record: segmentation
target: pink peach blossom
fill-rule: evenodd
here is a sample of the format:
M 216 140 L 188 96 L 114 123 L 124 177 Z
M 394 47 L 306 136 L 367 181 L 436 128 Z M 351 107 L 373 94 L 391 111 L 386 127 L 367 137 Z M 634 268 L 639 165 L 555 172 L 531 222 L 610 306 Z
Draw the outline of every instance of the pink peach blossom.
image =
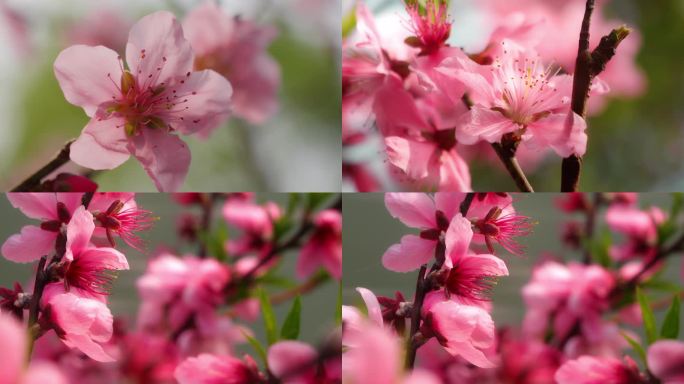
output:
M 443 347 L 454 356 L 460 356 L 472 364 L 482 368 L 491 368 L 496 365 L 482 352 L 493 345 L 495 341 L 495 328 L 493 320 L 487 311 L 477 306 L 465 305 L 449 300 L 443 300 L 423 306 L 422 310 L 424 321 L 423 329 L 431 331 Z
M 666 214 L 658 208 L 654 207 L 648 210 L 642 210 L 636 207 L 620 204 L 612 204 L 606 212 L 605 219 L 610 229 L 626 236 L 627 240 L 625 243 L 611 246 L 610 254 L 615 260 L 624 261 L 635 258 L 642 258 L 647 260 L 654 256 L 657 251 L 658 230 L 658 226 L 666 220 Z
M 684 383 L 684 342 L 677 340 L 661 340 L 654 343 L 648 348 L 647 355 L 648 366 L 650 371 L 664 384 L 679 384 Z
M 278 205 L 270 202 L 263 205 L 259 205 L 250 201 L 228 199 L 225 204 L 222 211 L 224 219 L 230 224 L 244 231 L 241 237 L 229 239 L 226 244 L 226 250 L 232 255 L 240 256 L 252 252 L 262 255 L 266 254 L 272 247 L 270 241 L 273 235 L 274 227 L 274 222 L 280 218 L 282 213 Z
M 462 103 L 450 108 L 443 107 L 446 99 L 438 97 L 436 94 L 416 100 L 404 89 L 399 81 L 388 81 L 377 92 L 373 108 L 376 116 L 376 123 L 384 136 L 389 162 L 407 175 L 408 179 L 425 185 L 430 189 L 449 191 L 469 191 L 471 187 L 470 173 L 467 165 L 456 150 L 456 141 L 454 121 L 467 110 Z
M 23 369 L 24 359 L 23 353 L 26 349 L 27 345 L 27 335 L 25 330 L 19 322 L 14 318 L 4 313 L 0 312 L 0 345 L 3 345 L 0 349 L 0 361 L 2 361 L 2 370 L 0 370 L 0 384 L 13 384 L 18 382 Z
M 94 360 L 101 362 L 108 362 L 115 361 L 114 357 L 103 348 L 103 344 L 111 339 L 113 332 L 113 317 L 105 301 L 105 296 L 95 295 L 73 288 L 69 292 L 65 292 L 63 284 L 53 283 L 46 286 L 41 300 L 43 311 L 47 314 L 56 332 L 65 345 L 71 348 L 76 348 Z
M 587 356 L 583 356 L 577 359 L 565 362 L 558 370 L 555 375 L 556 382 L 559 384 L 633 384 L 645 382 L 640 377 L 637 365 L 630 358 L 626 357 L 624 362 L 614 358 Z
M 309 276 L 322 266 L 335 278 L 340 280 L 342 276 L 342 215 L 338 210 L 328 209 L 318 213 L 314 219 L 314 223 L 316 228 L 308 241 L 302 247 L 297 264 L 297 272 L 299 277 L 302 278 Z
M 8 193 L 7 197 L 11 205 L 19 210 L 30 218 L 40 220 L 40 226 L 24 226 L 19 234 L 13 235 L 5 241 L 2 247 L 2 253 L 5 258 L 11 261 L 23 263 L 31 262 L 54 252 L 56 239 L 61 227 L 69 222 L 72 213 L 81 203 L 82 194 L 74 193 Z
M 461 58 L 445 60 L 438 70 L 453 82 L 465 84 L 469 98 L 474 104 L 469 112 L 462 120 L 463 126 L 455 132 L 457 139 L 464 144 L 473 144 L 481 139 L 491 143 L 500 142 L 505 134 L 511 134 L 539 148 L 551 147 L 559 156 L 566 157 L 572 154 L 583 155 L 586 148 L 586 123 L 580 116 L 570 111 L 569 107 L 572 85 L 572 77 L 567 75 L 557 75 L 541 63 L 541 58 L 529 53 L 524 53 L 508 48 L 502 57 L 497 57 L 492 65 L 477 65 Z
M 192 134 L 210 130 L 227 119 L 232 90 L 225 78 L 210 70 L 192 72 L 193 53 L 189 43 L 185 40 L 181 27 L 172 14 L 162 11 L 146 16 L 132 27 L 126 49 L 126 60 L 130 69 L 125 70 L 119 54 L 109 48 L 76 45 L 61 51 L 54 64 L 55 74 L 67 101 L 82 108 L 91 119 L 80 136 L 71 146 L 71 159 L 78 164 L 93 169 L 113 169 L 125 162 L 132 154 L 139 160 L 160 191 L 177 190 L 184 180 L 190 164 L 190 153 L 187 146 L 175 133 Z
M 234 91 L 231 103 L 234 114 L 255 124 L 261 124 L 274 115 L 278 108 L 277 92 L 281 81 L 280 69 L 277 62 L 267 53 L 268 46 L 278 33 L 274 28 L 262 26 L 242 18 L 229 16 L 211 1 L 206 1 L 187 15 L 183 23 L 185 35 L 195 51 L 196 56 L 194 66 L 196 70 L 213 69 L 227 78 L 233 87 Z
M 235 384 L 245 384 L 259 382 L 263 379 L 256 368 L 256 363 L 252 360 L 245 361 L 229 356 L 219 356 L 208 354 L 201 354 L 196 357 L 192 357 L 187 359 L 180 364 L 175 371 L 175 377 L 180 384 L 212 384 L 216 383 Z
M 275 377 L 281 378 L 284 384 L 318 384 L 333 383 L 335 378 L 336 369 L 327 366 L 335 363 L 339 364 L 338 357 L 322 364 L 318 363 L 318 352 L 311 346 L 300 341 L 288 340 L 278 342 L 272 345 L 268 351 L 268 364 L 269 368 Z

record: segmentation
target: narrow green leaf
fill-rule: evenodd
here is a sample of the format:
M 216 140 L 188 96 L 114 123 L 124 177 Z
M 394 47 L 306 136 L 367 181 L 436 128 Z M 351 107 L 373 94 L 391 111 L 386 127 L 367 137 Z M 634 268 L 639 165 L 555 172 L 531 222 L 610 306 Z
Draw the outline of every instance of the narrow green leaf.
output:
M 662 338 L 671 339 L 677 339 L 679 334 L 680 316 L 680 300 L 678 295 L 674 295 L 671 306 L 669 308 L 662 326 L 660 334 Z
M 639 304 L 641 309 L 644 326 L 645 331 L 647 339 L 649 345 L 656 341 L 658 337 L 656 326 L 655 318 L 649 303 L 647 296 L 643 293 L 639 287 L 637 287 L 636 292 L 637 300 Z
M 355 29 L 357 21 L 356 16 L 356 5 L 342 18 L 342 38 L 346 37 Z
M 314 210 L 317 208 L 331 197 L 332 193 L 309 193 L 308 196 L 309 198 L 308 202 L 308 206 L 309 210 Z
M 265 290 L 259 288 L 258 294 L 263 318 L 268 342 L 269 346 L 273 344 L 278 341 L 277 322 L 269 299 Z
M 280 335 L 282 339 L 291 340 L 295 340 L 298 338 L 300 331 L 301 309 L 301 299 L 298 295 L 294 300 L 291 308 L 283 324 Z
M 642 288 L 646 288 L 660 291 L 664 291 L 674 293 L 678 293 L 682 292 L 682 287 L 675 283 L 664 280 L 657 279 L 653 277 L 647 281 L 641 284 Z
M 298 205 L 301 199 L 301 194 L 297 193 L 290 193 L 289 196 L 288 206 L 287 207 L 285 216 L 290 217 L 291 217 Z
M 340 283 L 339 285 L 337 301 L 336 314 L 336 323 L 338 326 L 342 324 L 342 284 Z
M 258 340 L 254 338 L 245 332 L 243 330 L 242 332 L 244 336 L 259 356 L 263 362 L 264 366 L 268 367 L 267 359 L 267 355 L 265 349 Z
M 639 343 L 624 332 L 621 332 L 621 334 L 635 351 L 638 355 L 646 367 L 647 364 L 646 353 L 644 349 Z

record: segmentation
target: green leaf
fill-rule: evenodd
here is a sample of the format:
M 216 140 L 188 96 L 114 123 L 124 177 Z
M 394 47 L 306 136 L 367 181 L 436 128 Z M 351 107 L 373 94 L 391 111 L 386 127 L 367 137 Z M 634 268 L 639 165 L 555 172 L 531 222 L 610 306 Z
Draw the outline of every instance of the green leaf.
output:
M 287 217 L 291 217 L 298 205 L 301 199 L 301 194 L 297 193 L 290 193 L 289 196 L 288 205 L 287 207 L 285 216 Z
M 342 38 L 346 37 L 355 29 L 357 21 L 356 16 L 356 5 L 342 18 Z
M 300 331 L 301 307 L 301 299 L 298 295 L 294 300 L 291 308 L 283 324 L 281 331 L 281 339 L 291 340 L 295 340 L 298 338 Z
M 264 365 L 264 366 L 268 367 L 267 356 L 265 349 L 258 340 L 254 338 L 245 332 L 243 330 L 242 332 L 244 336 L 257 353 L 262 360 Z
M 340 283 L 339 285 L 337 301 L 336 314 L 336 323 L 338 326 L 342 324 L 342 284 Z
M 224 261 L 228 259 L 228 256 L 225 248 L 225 244 L 228 239 L 228 230 L 227 226 L 224 222 L 220 222 L 217 227 L 209 238 L 207 242 L 207 249 L 209 256 L 213 257 L 221 261 Z
M 308 196 L 308 206 L 309 210 L 314 210 L 320 206 L 320 205 L 328 200 L 332 194 L 333 193 L 309 193 Z
M 662 326 L 660 334 L 662 338 L 671 339 L 677 339 L 679 334 L 680 314 L 680 300 L 678 295 L 674 295 L 671 306 L 669 308 Z
M 644 349 L 639 343 L 624 332 L 621 332 L 621 334 L 635 351 L 643 362 L 646 367 L 647 364 L 646 353 Z
M 670 217 L 673 218 L 677 217 L 678 215 L 684 207 L 684 193 L 679 192 L 671 194 L 673 199 L 672 204 L 670 212 Z
M 259 288 L 258 294 L 267 338 L 269 346 L 273 344 L 278 341 L 277 322 L 269 299 L 265 290 Z
M 588 246 L 592 259 L 597 263 L 604 267 L 608 268 L 611 266 L 612 262 L 609 252 L 610 247 L 612 243 L 612 238 L 610 232 L 605 230 L 592 241 L 585 243 L 585 247 Z
M 271 273 L 265 275 L 257 278 L 257 283 L 264 284 L 275 287 L 287 289 L 296 287 L 298 284 L 294 280 Z
M 656 341 L 658 337 L 656 326 L 655 318 L 648 299 L 646 295 L 643 293 L 639 287 L 637 287 L 636 292 L 637 300 L 641 308 L 642 316 L 644 324 L 644 327 L 647 339 L 649 345 Z
M 668 281 L 652 278 L 647 281 L 641 284 L 641 287 L 655 290 L 676 293 L 682 292 L 682 288 L 680 285 Z

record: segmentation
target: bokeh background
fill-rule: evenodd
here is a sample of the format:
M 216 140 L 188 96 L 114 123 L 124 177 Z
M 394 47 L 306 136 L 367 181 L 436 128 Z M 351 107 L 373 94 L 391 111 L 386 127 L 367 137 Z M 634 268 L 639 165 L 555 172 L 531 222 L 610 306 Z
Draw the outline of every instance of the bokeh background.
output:
M 192 152 L 192 164 L 183 191 L 336 191 L 340 189 L 341 170 L 340 121 L 340 25 L 338 0 L 220 0 L 220 4 L 227 13 L 277 27 L 279 34 L 269 50 L 281 66 L 283 83 L 280 94 L 280 112 L 267 123 L 256 127 L 234 118 L 226 127 L 218 128 L 209 141 L 186 137 Z M 127 23 L 133 23 L 146 14 L 159 10 L 170 10 L 181 20 L 189 10 L 207 0 L 24 0 L 0 0 L 0 156 L 0 190 L 8 190 L 47 162 L 70 139 L 79 135 L 88 119 L 82 110 L 66 102 L 53 73 L 52 64 L 61 50 L 73 44 L 70 36 L 90 19 L 90 27 L 117 28 L 111 20 L 93 20 L 93 15 L 103 10 L 114 13 Z M 156 191 L 151 181 L 136 161 L 130 161 L 115 170 L 99 174 L 94 178 L 103 190 L 132 191 Z M 123 36 L 127 36 L 127 27 L 120 27 Z
M 400 290 L 409 301 L 413 296 L 418 272 L 396 273 L 385 269 L 381 263 L 381 257 L 392 244 L 398 243 L 404 234 L 417 234 L 418 230 L 407 227 L 389 214 L 384 205 L 384 194 L 378 193 L 362 194 L 345 194 L 343 201 L 344 225 L 343 240 L 344 259 L 343 302 L 347 305 L 357 305 L 365 309 L 359 294 L 355 291 L 355 287 L 364 287 L 373 291 L 376 295 L 393 296 L 396 290 Z M 514 256 L 498 248 L 498 255 L 506 262 L 510 275 L 499 280 L 493 294 L 493 318 L 497 325 L 521 325 L 525 310 L 520 290 L 531 276 L 533 265 L 546 254 L 561 257 L 565 260 L 579 260 L 581 255 L 564 247 L 560 238 L 563 223 L 572 217 L 556 209 L 556 201 L 563 195 L 550 193 L 514 194 L 514 206 L 519 214 L 530 217 L 536 224 L 530 235 L 519 240 L 527 249 L 523 256 Z M 640 204 L 645 207 L 655 205 L 668 212 L 672 198 L 667 194 L 640 194 Z M 663 278 L 681 284 L 681 255 L 669 259 Z M 654 292 L 653 297 L 671 298 L 671 293 Z M 602 220 L 598 220 L 596 230 L 597 235 L 606 227 Z M 664 310 L 656 314 L 660 324 Z M 573 215 L 572 219 L 581 220 L 582 215 Z
M 131 270 L 120 272 L 114 283 L 109 302 L 110 309 L 114 315 L 128 320 L 134 326 L 139 302 L 139 297 L 135 285 L 136 281 L 144 272 L 147 261 L 154 253 L 155 249 L 166 249 L 171 248 L 190 253 L 196 252 L 198 247 L 190 247 L 181 241 L 177 235 L 176 226 L 177 219 L 181 212 L 189 212 L 200 213 L 197 207 L 190 208 L 181 206 L 174 202 L 170 195 L 153 193 L 136 194 L 136 201 L 141 208 L 151 211 L 158 219 L 150 230 L 141 235 L 148 245 L 144 253 L 135 250 L 118 241 L 117 246 L 127 257 Z M 340 285 L 330 280 L 302 297 L 301 329 L 300 339 L 314 344 L 320 342 L 334 327 Z M 22 226 L 30 224 L 36 225 L 36 220 L 26 218 L 19 210 L 12 207 L 4 194 L 0 194 L 0 241 L 4 242 L 11 235 L 18 232 Z M 36 264 L 23 264 L 13 263 L 0 256 L 0 286 L 10 287 L 15 281 L 20 282 L 26 291 L 33 291 L 32 274 Z M 298 255 L 296 250 L 287 252 L 283 256 L 278 275 L 295 281 L 295 265 Z M 288 194 L 258 194 L 256 198 L 258 202 L 273 201 L 282 206 L 286 206 L 289 198 Z M 265 344 L 265 334 L 262 318 L 247 324 L 255 333 L 258 340 Z M 273 306 L 279 325 L 283 322 L 291 306 L 291 301 Z M 213 228 L 218 227 L 223 219 L 220 210 L 222 205 L 216 204 L 213 218 Z M 271 294 L 284 291 L 286 288 L 278 286 L 265 286 L 266 291 Z M 229 227 L 229 236 L 239 236 L 237 232 Z M 249 353 L 254 353 L 246 344 L 242 351 Z M 238 321 L 241 325 L 246 323 Z
M 631 99 L 619 98 L 611 100 L 601 114 L 589 119 L 589 143 L 582 174 L 580 189 L 586 191 L 678 191 L 684 189 L 684 83 L 684 54 L 680 51 L 684 41 L 684 2 L 680 0 L 663 0 L 656 2 L 649 0 L 607 0 L 604 14 L 607 19 L 618 20 L 639 31 L 643 41 L 636 61 L 646 77 L 646 88 L 642 95 Z M 468 52 L 479 52 L 486 44 L 494 26 L 488 13 L 483 10 L 484 0 L 450 0 L 450 15 L 454 22 L 449 44 L 465 48 Z M 515 185 L 496 160 L 493 168 L 490 161 L 471 164 L 474 191 L 512 191 Z M 536 191 L 558 191 L 560 187 L 560 159 L 552 153 L 533 170 L 523 164 L 526 173 Z M 397 18 L 407 20 L 402 0 L 365 0 L 379 24 L 392 28 L 388 23 L 397 24 Z M 384 155 L 379 155 L 379 148 L 375 142 L 368 150 L 351 152 L 351 160 L 374 159 L 373 168 L 379 171 L 385 170 Z M 348 14 L 356 0 L 343 0 L 343 13 Z M 508 0 L 488 0 L 511 4 L 516 3 Z M 491 152 L 491 147 L 480 150 Z M 352 189 L 345 184 L 345 189 Z

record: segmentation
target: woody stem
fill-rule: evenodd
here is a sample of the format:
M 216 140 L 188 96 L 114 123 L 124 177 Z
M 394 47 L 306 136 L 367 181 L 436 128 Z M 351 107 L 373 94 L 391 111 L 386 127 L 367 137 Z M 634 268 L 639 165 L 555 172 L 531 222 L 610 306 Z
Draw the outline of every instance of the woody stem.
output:
M 70 146 L 76 140 L 69 140 L 51 161 L 27 178 L 22 182 L 11 190 L 11 192 L 30 192 L 35 190 L 39 187 L 42 180 L 44 178 L 70 161 Z

